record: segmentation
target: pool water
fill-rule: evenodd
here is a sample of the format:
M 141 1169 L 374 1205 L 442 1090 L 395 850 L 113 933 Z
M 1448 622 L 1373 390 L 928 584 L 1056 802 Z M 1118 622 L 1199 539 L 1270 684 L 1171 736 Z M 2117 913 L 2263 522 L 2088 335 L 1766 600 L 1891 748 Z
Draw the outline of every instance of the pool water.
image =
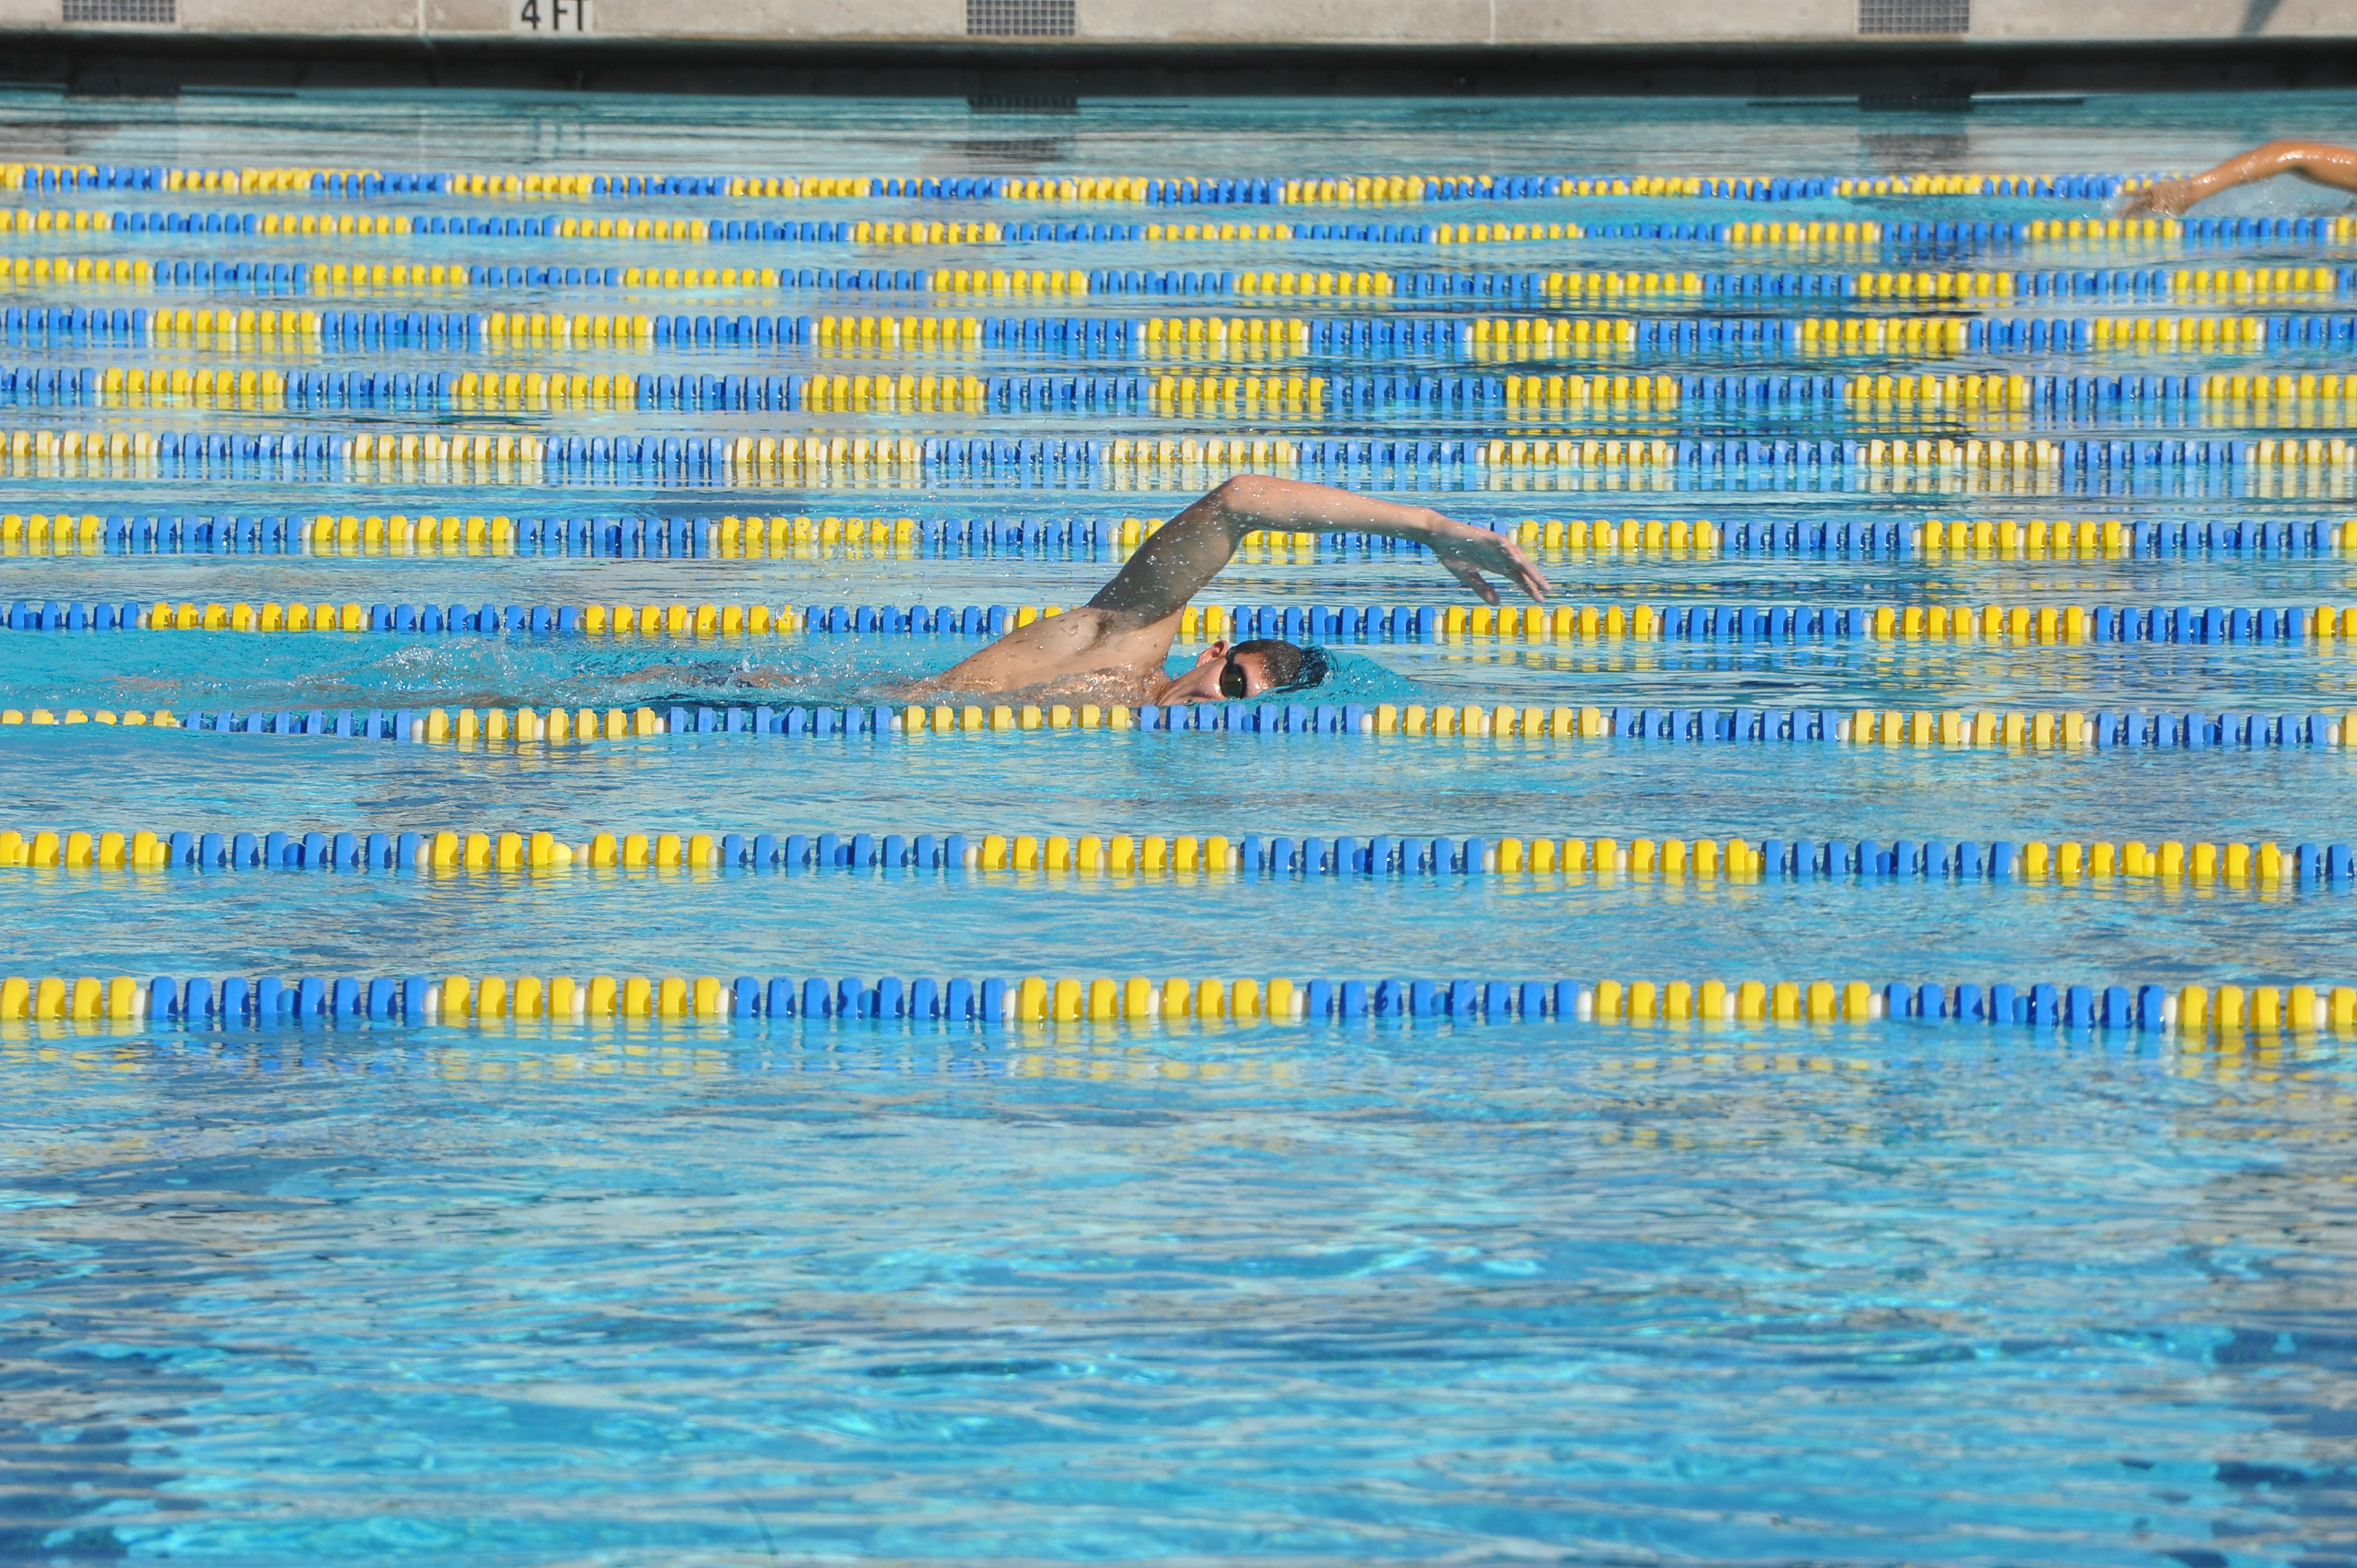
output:
M 1931 1016 L 1619 1020 L 1498 1010 L 1409 1015 L 973 1021 L 961 1016 L 0 1021 L 0 1562 L 677 1565 L 951 1561 L 2332 1564 L 2357 1561 L 2347 1030 L 2011 1026 Z M 2349 879 L 1660 876 L 1630 866 L 1491 875 L 901 866 L 67 866 L 0 865 L 5 976 L 1104 976 L 1631 982 L 2330 988 L 2353 983 Z M 688 735 L 470 746 L 88 724 L 0 725 L 0 830 L 103 832 L 990 835 L 2328 844 L 2347 838 L 2351 747 L 2033 748 L 1353 734 Z M 1951 115 L 1733 103 L 1107 102 L 1016 114 L 942 103 L 340 94 L 96 101 L 0 90 L 0 163 L 730 176 L 2150 173 L 2350 117 L 2348 94 L 2013 100 Z M 17 226 L 0 255 L 198 261 L 1436 272 L 2336 269 L 2297 298 L 2019 298 L 1949 316 L 2348 316 L 2348 243 L 2321 239 L 1740 249 L 1707 240 L 1018 242 L 972 246 L 50 231 Z M 1335 704 L 2332 714 L 2357 707 L 2349 643 L 1828 639 L 1725 643 L 1452 636 L 1338 643 Z M 974 644 L 880 633 L 715 639 L 61 630 L 0 634 L 0 710 L 82 712 L 866 703 Z M 1120 547 L 813 545 L 756 557 L 33 547 L 0 537 L 0 603 L 1076 605 L 1119 568 Z M 1165 517 L 1224 472 L 944 468 L 754 487 L 673 474 L 229 476 L 48 463 L 13 467 L 6 512 L 110 516 L 907 517 L 920 523 Z M 1450 464 L 1387 472 L 1386 491 L 1494 527 L 1542 517 L 1915 526 L 1928 519 L 2309 523 L 2352 515 L 2348 466 L 2070 470 L 2038 486 L 1733 465 L 1648 477 Z M 1540 551 L 1565 603 L 2330 607 L 2357 601 L 2347 553 L 2218 546 L 2169 553 Z M 120 189 L 9 192 L 26 210 L 984 220 L 1632 223 L 2100 219 L 2095 197 L 1555 198 L 1348 208 L 662 195 L 587 199 Z M 296 293 L 16 282 L 5 306 L 1389 318 L 1922 316 L 1928 305 L 1850 297 L 942 298 L 908 291 L 516 287 Z M 1489 409 L 1231 415 L 90 408 L 30 391 L 0 428 L 184 434 L 1484 440 L 1509 433 Z M 334 349 L 37 332 L 14 317 L 0 376 L 79 369 L 988 375 L 1251 373 L 1243 360 L 760 345 Z M 2346 438 L 2339 403 L 2314 399 L 2016 418 L 1728 405 L 1547 425 L 1546 433 L 1723 440 Z M 1630 363 L 1662 375 L 2341 373 L 2330 335 L 2253 353 L 1650 351 Z M 1289 607 L 1467 603 L 1425 554 L 1332 542 L 1246 550 L 1206 602 Z M 1327 376 L 1499 373 L 1469 351 L 1288 357 Z M 2293 188 L 2235 192 L 2202 216 L 2337 215 L 2339 198 Z

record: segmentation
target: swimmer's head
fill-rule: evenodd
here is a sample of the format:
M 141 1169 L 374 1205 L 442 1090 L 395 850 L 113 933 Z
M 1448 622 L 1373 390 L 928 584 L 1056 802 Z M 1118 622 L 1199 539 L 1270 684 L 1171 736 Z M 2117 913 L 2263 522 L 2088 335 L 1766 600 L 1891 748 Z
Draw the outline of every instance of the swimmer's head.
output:
M 1311 689 L 1325 682 L 1331 666 L 1323 650 L 1263 638 L 1234 644 L 1218 641 L 1202 650 L 1193 667 L 1175 680 L 1156 699 L 1164 705 L 1206 702 L 1239 701 Z

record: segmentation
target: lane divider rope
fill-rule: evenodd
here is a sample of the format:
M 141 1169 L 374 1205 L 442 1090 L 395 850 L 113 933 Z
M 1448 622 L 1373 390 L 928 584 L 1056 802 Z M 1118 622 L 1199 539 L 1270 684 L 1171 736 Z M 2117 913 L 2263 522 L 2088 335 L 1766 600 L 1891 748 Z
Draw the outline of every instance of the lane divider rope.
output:
M 1427 474 L 1502 489 L 1564 478 L 1671 490 L 1745 478 L 1846 488 L 1863 482 L 1936 484 L 1943 494 L 2088 495 L 2176 476 L 2188 483 L 2344 485 L 2357 458 L 2357 443 L 2336 438 L 2231 440 L 1829 440 L 1509 439 L 1365 441 L 1185 435 L 1092 438 L 599 435 L 593 437 L 515 434 L 196 434 L 29 428 L 0 432 L 0 473 L 32 478 L 262 478 L 291 482 L 446 484 L 534 483 L 921 489 L 1006 480 L 1114 488 L 1161 479 L 1193 488 L 1240 473 L 1273 473 L 1366 485 L 1389 475 Z
M 2267 413 L 2285 423 L 2323 427 L 2335 424 L 2353 387 L 2339 374 L 2215 374 L 2201 378 L 2001 375 L 1695 376 L 1561 373 L 1494 377 L 1269 373 L 1178 375 L 1146 364 L 1118 374 L 823 373 L 805 375 L 608 373 L 420 369 L 404 372 L 0 365 L 0 405 L 36 408 L 422 413 L 635 411 L 713 413 L 1036 413 L 1075 412 L 1193 417 L 1366 415 L 1405 411 L 1513 418 L 1526 438 L 1587 415 L 1804 409 L 1861 428 L 1907 411 L 1967 417 L 2016 413 L 2015 429 L 2043 417 L 2078 428 L 2118 418 L 2141 428 L 2153 413 L 2182 413 L 2218 429 L 2235 429 Z M 1513 349 L 1540 354 L 1546 346 L 1534 340 Z
M 1615 359 L 1640 350 L 1673 357 L 1766 352 L 1876 355 L 2115 350 L 2238 353 L 2274 348 L 2347 348 L 2357 317 L 2312 314 L 2266 316 L 2045 317 L 1989 315 L 2010 295 L 1974 298 L 1974 281 L 2012 274 L 1940 274 L 1952 291 L 1904 296 L 1973 306 L 1973 316 L 1116 316 L 809 315 L 386 310 L 276 307 L 8 306 L 0 317 L 7 339 L 39 347 L 121 346 L 319 354 L 444 348 L 479 352 L 708 348 L 1058 352 L 1075 357 L 1174 356 L 1251 359 L 1305 353 L 1366 359 L 1563 357 L 1586 351 Z M 1636 297 L 1754 294 L 1738 274 L 1399 274 L 1392 292 L 1533 301 L 1592 295 L 1602 305 Z M 1015 271 L 938 285 L 952 293 L 1027 294 L 1187 294 L 1195 274 L 1057 274 Z M 2180 274 L 2185 296 L 2314 301 L 2357 289 L 2357 268 L 2329 286 L 2302 284 L 2315 270 Z M 72 274 L 39 257 L 0 258 L 0 282 L 29 286 L 176 285 L 176 281 L 138 274 L 135 261 L 81 258 Z M 1339 274 L 1219 274 L 1213 293 L 1304 295 L 1373 292 Z M 331 292 L 449 291 L 423 267 L 378 267 Z M 674 270 L 638 287 L 716 290 L 738 285 L 735 269 Z M 1875 274 L 1823 274 L 1824 297 L 1881 288 Z M 858 289 L 856 282 L 820 282 L 816 274 L 800 286 Z M 2179 296 L 2156 284 L 2152 298 Z
M 0 831 L 0 866 L 66 870 L 274 869 L 539 873 L 590 869 L 788 872 L 813 869 L 1138 874 L 1232 873 L 1280 878 L 1552 874 L 1702 881 L 1914 880 L 2078 884 L 2087 878 L 2248 887 L 2357 886 L 2357 855 L 2347 843 L 2078 841 L 1662 839 L 1272 835 L 818 832 L 597 832 L 575 843 L 549 831 L 88 831 L 37 829 Z
M 1847 249 L 1943 245 L 1953 253 L 2056 242 L 2109 242 L 2179 253 L 2187 247 L 2239 246 L 2287 240 L 2341 244 L 2357 237 L 2357 220 L 2345 217 L 2281 220 L 2101 219 L 1895 221 L 1850 216 L 1737 221 L 1465 221 L 1437 224 L 1300 225 L 1228 218 L 1190 222 L 1028 224 L 878 218 L 827 221 L 673 217 L 505 216 L 475 212 L 183 211 L 57 207 L 0 209 L 0 232 L 108 232 L 302 238 L 470 238 L 776 244 L 848 243 L 912 246 L 1020 242 L 1105 245 L 1195 241 L 1357 242 L 1403 245 L 1647 241 L 1727 247 Z
M 1400 1017 L 1494 1023 L 1557 1021 L 1814 1026 L 1904 1018 L 2050 1029 L 2139 1031 L 2196 1039 L 2284 1030 L 2357 1035 L 2357 986 L 2195 985 L 1755 981 L 1318 980 L 1115 977 L 850 978 L 690 975 L 453 975 L 254 977 L 9 976 L 0 979 L 0 1023 L 235 1029 L 239 1026 L 492 1025 L 510 1020 L 885 1020 L 982 1026 L 1208 1020 L 1312 1022 Z
M 1702 709 L 1237 703 L 1169 706 L 993 704 L 816 707 L 458 708 L 197 710 L 188 714 L 96 707 L 0 709 L 0 728 L 83 725 L 318 736 L 469 747 L 551 746 L 668 736 L 773 736 L 807 738 L 1060 731 L 1544 739 L 1619 739 L 1700 744 L 1828 743 L 2031 753 L 2080 749 L 2249 750 L 2341 747 L 2357 730 L 2357 711 L 2310 713 L 1841 709 Z
M 2357 643 L 2357 606 L 2263 607 L 2020 605 L 1557 605 L 1233 606 L 1189 604 L 1180 614 L 1178 640 L 1189 643 L 1265 638 L 1350 644 L 1422 643 L 1483 638 L 1543 642 L 1604 639 L 1707 644 L 1867 640 L 2010 642 L 2016 645 Z M 717 637 L 810 634 L 992 638 L 1064 612 L 1063 606 L 780 606 L 728 604 L 452 605 L 155 600 L 119 605 L 0 600 L 0 628 L 19 633 L 190 631 L 497 635 Z
M 1574 195 L 1708 198 L 1770 202 L 1837 196 L 1980 196 L 2105 200 L 2167 177 L 2147 172 L 2059 173 L 1895 173 L 1878 176 L 1781 176 L 1725 172 L 1698 176 L 1659 176 L 1610 171 L 1578 171 L 1557 174 L 1336 173 L 1267 176 L 1148 175 L 920 177 L 556 172 L 540 170 L 392 171 L 371 167 L 130 166 L 0 163 L 0 190 L 201 190 L 223 193 L 304 193 L 348 199 L 447 195 L 561 198 L 605 197 L 867 198 L 1094 201 L 1164 204 L 1293 204 L 1551 198 Z
M 688 559 L 755 557 L 832 546 L 872 546 L 922 557 L 1014 551 L 1119 552 L 1134 548 L 1163 525 L 1157 518 L 698 516 L 602 515 L 512 518 L 503 515 L 417 514 L 128 516 L 62 511 L 0 514 L 0 545 L 62 553 L 135 555 L 233 553 L 254 554 L 395 553 Z M 2357 550 L 2357 520 L 2228 519 L 1933 519 L 1907 522 L 1767 521 L 1726 522 L 1681 518 L 1470 520 L 1477 525 L 1510 529 L 1520 544 L 1545 555 L 1574 552 L 1885 556 L 1901 553 L 2009 558 L 2155 558 L 2199 554 L 2321 555 Z M 1355 552 L 1422 555 L 1421 545 L 1361 533 L 1254 532 L 1243 537 L 1242 560 L 1265 551 L 1313 560 Z
M 1169 418 L 1370 416 L 1405 412 L 1514 420 L 1513 435 L 1528 439 L 1599 416 L 1801 410 L 1847 424 L 1870 440 L 1874 424 L 1909 414 L 1983 421 L 1979 441 L 2042 425 L 2147 430 L 2154 414 L 2181 416 L 2225 432 L 2255 423 L 2337 429 L 2357 385 L 2337 374 L 2215 374 L 2201 377 L 2005 375 L 1692 376 L 1563 373 L 1495 376 L 1262 374 L 1180 375 L 1146 364 L 1114 374 L 823 373 L 785 376 L 429 369 L 404 372 L 0 365 L 0 406 L 164 412 L 192 408 L 274 413 L 569 413 L 623 410 L 694 413 L 1042 413 L 1158 414 Z M 2349 443 L 2328 434 L 2323 441 L 2339 461 Z M 1536 339 L 1510 347 L 1515 354 L 1545 351 Z

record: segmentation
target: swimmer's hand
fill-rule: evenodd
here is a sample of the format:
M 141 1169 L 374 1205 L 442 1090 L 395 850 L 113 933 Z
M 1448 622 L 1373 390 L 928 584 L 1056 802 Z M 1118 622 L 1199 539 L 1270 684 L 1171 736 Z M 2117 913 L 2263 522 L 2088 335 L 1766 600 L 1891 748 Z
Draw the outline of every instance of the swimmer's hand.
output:
M 2179 216 L 2207 194 L 2190 179 L 2159 181 L 2132 194 L 2118 214 L 2124 218 L 2173 218 Z
M 1445 528 L 1437 528 L 1421 541 L 1458 581 L 1492 607 L 1501 603 L 1498 590 L 1483 575 L 1486 571 L 1512 581 L 1534 601 L 1544 602 L 1551 585 L 1516 542 L 1505 533 L 1451 522 Z

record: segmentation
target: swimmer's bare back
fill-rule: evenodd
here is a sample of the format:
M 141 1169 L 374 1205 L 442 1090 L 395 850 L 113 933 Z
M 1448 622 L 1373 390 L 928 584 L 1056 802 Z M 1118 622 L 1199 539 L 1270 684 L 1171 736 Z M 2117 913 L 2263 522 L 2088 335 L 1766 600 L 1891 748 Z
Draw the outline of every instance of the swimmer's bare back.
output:
M 1498 591 L 1482 574 L 1496 573 L 1541 600 L 1549 589 L 1545 579 L 1511 538 L 1421 509 L 1401 506 L 1337 489 L 1281 478 L 1240 475 L 1197 500 L 1143 542 L 1117 575 L 1085 606 L 1015 629 L 944 673 L 894 688 L 893 696 L 908 700 L 994 696 L 1128 703 L 1155 702 L 1178 683 L 1165 669 L 1184 608 L 1231 559 L 1247 532 L 1361 532 L 1407 540 L 1427 548 L 1455 577 L 1491 605 L 1500 603 Z

